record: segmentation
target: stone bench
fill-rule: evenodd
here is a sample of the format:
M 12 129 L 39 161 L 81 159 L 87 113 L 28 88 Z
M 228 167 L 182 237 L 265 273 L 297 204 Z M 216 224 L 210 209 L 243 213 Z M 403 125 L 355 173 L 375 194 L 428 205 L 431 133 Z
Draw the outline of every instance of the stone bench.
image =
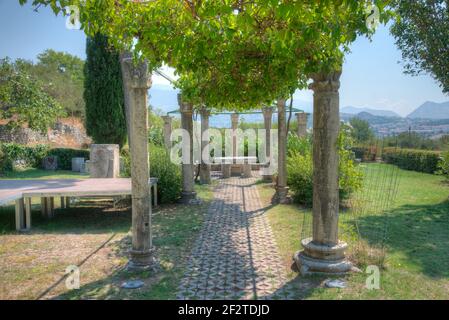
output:
M 246 178 L 252 177 L 252 172 L 251 165 L 257 162 L 257 157 L 246 156 L 237 156 L 235 157 L 214 157 L 212 162 L 221 164 L 221 169 L 223 178 L 227 178 L 231 177 L 234 169 L 236 169 L 237 173 L 242 176 Z

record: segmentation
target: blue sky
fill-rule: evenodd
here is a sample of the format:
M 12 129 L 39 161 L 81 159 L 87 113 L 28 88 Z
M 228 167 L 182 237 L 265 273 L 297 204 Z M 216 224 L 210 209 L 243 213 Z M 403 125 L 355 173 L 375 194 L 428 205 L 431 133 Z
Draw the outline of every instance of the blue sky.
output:
M 426 101 L 444 102 L 449 100 L 430 76 L 411 77 L 402 73 L 402 66 L 398 63 L 401 59 L 401 54 L 396 48 L 393 40 L 386 27 L 379 27 L 371 42 L 365 38 L 359 38 L 352 46 L 352 52 L 346 57 L 341 80 L 341 107 L 348 106 L 365 107 L 392 110 L 402 115 L 406 115 Z M 29 5 L 22 7 L 18 4 L 18 0 L 0 0 L 0 57 L 23 58 L 34 60 L 37 54 L 48 48 L 73 54 L 85 59 L 85 37 L 82 31 L 76 30 L 70 30 L 65 27 L 65 18 L 61 16 L 57 17 L 47 8 L 41 8 L 38 13 L 34 12 Z M 309 111 L 312 99 L 312 94 L 309 90 L 295 93 L 295 105 L 302 105 Z M 157 76 L 153 76 L 153 82 L 158 88 L 170 90 L 168 82 Z M 172 72 L 166 69 L 167 74 Z

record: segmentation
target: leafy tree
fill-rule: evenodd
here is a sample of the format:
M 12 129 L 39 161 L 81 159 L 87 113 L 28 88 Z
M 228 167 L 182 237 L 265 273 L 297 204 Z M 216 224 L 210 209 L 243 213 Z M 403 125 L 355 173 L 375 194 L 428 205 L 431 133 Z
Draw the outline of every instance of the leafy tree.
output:
M 86 108 L 86 130 L 96 143 L 113 143 L 122 146 L 125 142 L 127 133 L 122 78 L 119 57 L 119 55 L 108 42 L 107 37 L 97 33 L 95 36 L 87 38 L 87 47 L 86 45 L 87 58 L 85 66 L 85 87 L 84 96 Z
M 8 58 L 0 60 L 0 118 L 5 119 L 9 119 L 8 125 L 12 127 L 18 127 L 26 124 L 30 128 L 45 133 L 48 127 L 52 125 L 58 117 L 64 116 L 63 107 L 45 91 L 41 82 L 23 71 L 21 68 L 21 61 L 17 64 L 10 62 Z
M 355 117 L 350 119 L 350 124 L 352 127 L 352 135 L 356 142 L 366 142 L 373 138 L 374 134 L 368 122 L 368 121 Z
M 406 61 L 405 68 L 405 72 L 409 74 L 416 75 L 424 72 L 432 75 L 439 83 L 445 93 L 449 94 L 449 1 L 447 0 L 395 0 L 394 4 L 398 17 L 395 24 L 392 25 L 391 31 L 396 40 L 396 44 L 402 52 L 402 56 Z
M 84 117 L 84 111 L 85 107 L 83 97 L 83 90 L 84 76 L 83 72 L 84 64 L 83 60 L 75 56 L 62 52 L 58 52 L 49 49 L 38 55 L 37 58 L 38 62 L 31 68 L 30 73 L 35 77 L 41 80 L 44 85 L 44 90 L 62 105 L 68 115 L 80 117 Z

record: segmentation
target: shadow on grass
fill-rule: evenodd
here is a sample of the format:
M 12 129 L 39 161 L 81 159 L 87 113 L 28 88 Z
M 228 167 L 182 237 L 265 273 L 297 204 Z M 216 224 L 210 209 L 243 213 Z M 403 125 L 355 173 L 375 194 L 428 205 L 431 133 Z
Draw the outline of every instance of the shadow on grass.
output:
M 127 232 L 131 224 L 131 212 L 129 208 L 113 208 L 112 203 L 104 201 L 83 201 L 76 206 L 65 209 L 56 209 L 54 218 L 49 219 L 42 216 L 40 210 L 40 205 L 32 205 L 32 226 L 31 233 L 36 234 L 62 234 L 66 233 L 79 234 L 98 234 L 114 232 Z M 0 208 L 0 234 L 11 234 L 16 233 L 15 228 L 15 217 L 14 206 Z
M 390 254 L 397 252 L 405 255 L 407 260 L 406 265 L 414 268 L 418 267 L 420 272 L 428 276 L 438 278 L 445 278 L 449 277 L 449 199 L 441 203 L 432 205 L 404 205 L 394 209 L 387 215 L 376 215 L 360 217 L 359 220 L 361 232 L 370 245 L 377 245 L 381 239 L 374 233 L 369 231 L 385 223 L 387 226 L 387 234 L 386 245 Z

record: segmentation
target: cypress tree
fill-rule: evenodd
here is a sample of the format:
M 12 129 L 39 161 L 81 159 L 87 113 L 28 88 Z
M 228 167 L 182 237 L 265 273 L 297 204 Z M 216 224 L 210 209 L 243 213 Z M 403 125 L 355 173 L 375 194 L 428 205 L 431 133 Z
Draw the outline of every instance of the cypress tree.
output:
M 121 148 L 126 140 L 127 132 L 121 69 L 120 65 L 119 54 L 108 42 L 108 37 L 98 34 L 93 37 L 87 39 L 86 49 L 87 57 L 84 69 L 85 76 L 84 87 L 84 96 L 86 112 L 86 118 L 85 122 L 86 126 L 87 134 L 92 137 L 95 143 L 104 144 L 119 144 Z

